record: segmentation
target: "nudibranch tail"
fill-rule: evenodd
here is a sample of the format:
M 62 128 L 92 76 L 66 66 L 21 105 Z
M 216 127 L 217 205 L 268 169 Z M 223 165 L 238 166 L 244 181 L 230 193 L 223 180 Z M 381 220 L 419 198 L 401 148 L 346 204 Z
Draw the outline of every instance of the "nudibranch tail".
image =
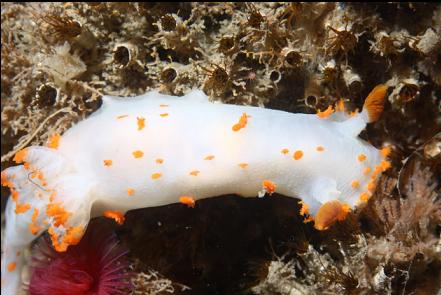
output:
M 68 246 L 78 243 L 81 238 L 90 218 L 91 201 L 89 199 L 90 182 L 82 175 L 55 149 L 44 147 L 29 147 L 17 153 L 14 159 L 17 163 L 22 165 L 11 167 L 2 171 L 2 185 L 8 187 L 11 192 L 11 198 L 7 203 L 5 215 L 7 220 L 2 259 L 2 285 L 5 285 L 4 290 L 17 288 L 14 284 L 18 279 L 22 263 L 22 258 L 16 254 L 27 247 L 38 235 L 47 230 L 51 237 L 52 243 L 55 249 L 61 252 L 66 251 Z M 11 265 L 17 266 L 12 269 Z

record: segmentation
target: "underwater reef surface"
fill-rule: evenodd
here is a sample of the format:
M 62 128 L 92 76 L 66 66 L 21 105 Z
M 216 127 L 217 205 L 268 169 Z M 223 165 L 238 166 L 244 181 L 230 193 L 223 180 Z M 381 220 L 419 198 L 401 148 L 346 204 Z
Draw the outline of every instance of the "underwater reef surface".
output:
M 110 226 L 129 253 L 132 294 L 436 294 L 441 284 L 441 182 L 441 3 L 84 3 L 1 3 L 1 169 L 13 166 L 12 156 L 26 146 L 44 144 L 54 132 L 61 133 L 99 108 L 103 95 L 134 96 L 155 89 L 162 93 L 181 96 L 195 88 L 203 90 L 212 100 L 230 104 L 251 105 L 297 113 L 318 113 L 343 98 L 351 110 L 361 109 L 365 97 L 375 85 L 382 84 L 389 86 L 385 108 L 380 120 L 367 126 L 361 137 L 379 148 L 384 145 L 392 146 L 392 166 L 381 178 L 374 195 L 369 202 L 326 231 L 317 231 L 299 215 L 298 200 L 275 194 L 266 198 L 246 199 L 235 196 L 224 196 L 198 201 L 194 209 L 179 204 L 129 211 L 122 226 L 98 217 L 97 222 Z M 10 191 L 2 186 L 2 212 Z M 32 260 L 36 249 L 25 254 Z

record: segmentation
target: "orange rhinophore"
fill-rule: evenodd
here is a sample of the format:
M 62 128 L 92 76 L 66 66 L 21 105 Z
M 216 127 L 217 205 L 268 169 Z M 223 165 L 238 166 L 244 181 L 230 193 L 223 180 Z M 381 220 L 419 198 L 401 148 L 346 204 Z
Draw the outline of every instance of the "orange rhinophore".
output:
M 189 207 L 194 208 L 195 206 L 195 201 L 193 197 L 189 196 L 181 196 L 179 199 L 180 203 L 187 205 Z
M 139 131 L 141 130 L 144 129 L 145 125 L 145 118 L 141 117 L 137 117 L 138 132 Z
M 293 158 L 296 160 L 300 160 L 303 156 L 303 151 L 299 150 L 298 150 L 294 152 Z
M 369 122 L 373 122 L 378 120 L 384 108 L 384 103 L 386 95 L 388 88 L 388 86 L 381 84 L 379 85 L 378 85 L 370 92 L 365 101 L 363 108 L 367 110 L 369 119 Z
M 113 161 L 109 159 L 105 159 L 107 160 L 103 160 L 104 166 L 107 166 L 108 167 L 112 165 Z
M 262 183 L 262 185 L 265 191 L 270 195 L 274 193 L 276 189 L 277 185 L 273 182 L 269 180 L 264 180 Z
M 318 111 L 316 115 L 320 118 L 322 119 L 327 118 L 332 114 L 333 114 L 334 111 L 332 106 L 328 106 L 328 108 L 324 111 Z
M 55 133 L 49 138 L 47 143 L 47 147 L 51 148 L 56 149 L 59 147 L 59 143 L 61 138 L 61 135 L 57 133 Z
M 125 219 L 124 214 L 121 213 L 121 212 L 114 210 L 106 210 L 105 212 L 104 210 L 103 216 L 104 216 L 108 218 L 114 219 L 119 225 L 122 225 L 124 223 Z
M 247 120 L 249 116 L 245 113 L 243 113 L 239 120 L 239 122 L 234 125 L 233 124 L 232 130 L 236 132 L 243 128 L 245 128 L 247 124 Z
M 326 230 L 337 221 L 341 221 L 344 220 L 350 211 L 350 205 L 344 204 L 337 200 L 332 200 L 334 201 L 329 201 L 322 205 L 319 209 L 316 215 L 314 227 L 319 230 Z

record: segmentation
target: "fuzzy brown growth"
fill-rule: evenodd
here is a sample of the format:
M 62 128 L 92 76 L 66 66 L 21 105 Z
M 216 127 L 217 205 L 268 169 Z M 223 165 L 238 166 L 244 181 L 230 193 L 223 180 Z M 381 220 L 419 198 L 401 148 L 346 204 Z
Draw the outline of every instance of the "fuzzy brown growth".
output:
M 366 98 L 363 108 L 367 110 L 369 118 L 369 122 L 374 122 L 378 120 L 382 113 L 384 108 L 384 103 L 388 86 L 381 84 L 375 87 Z
M 337 221 L 341 221 L 345 219 L 350 210 L 349 206 L 344 204 L 337 200 L 333 200 L 326 203 L 322 205 L 316 215 L 314 227 L 319 230 L 326 230 L 331 226 Z

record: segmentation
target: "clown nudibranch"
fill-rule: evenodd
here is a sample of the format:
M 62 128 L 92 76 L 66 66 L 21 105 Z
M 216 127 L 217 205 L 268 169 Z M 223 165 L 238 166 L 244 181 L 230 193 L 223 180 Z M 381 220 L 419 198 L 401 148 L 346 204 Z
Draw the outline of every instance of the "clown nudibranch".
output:
M 123 223 L 125 212 L 132 209 L 164 205 L 179 202 L 192 206 L 199 199 L 226 194 L 236 194 L 246 197 L 261 196 L 275 192 L 302 199 L 301 213 L 320 230 L 326 229 L 337 220 L 343 220 L 350 209 L 371 196 L 379 174 L 390 166 L 387 159 L 388 149 L 378 150 L 357 136 L 367 123 L 377 120 L 382 111 L 387 87 L 380 84 L 368 95 L 361 113 L 349 115 L 345 113 L 343 102 L 338 103 L 334 113 L 332 107 L 317 114 L 297 114 L 255 107 L 211 103 L 203 92 L 195 90 L 182 97 L 175 97 L 152 92 L 134 98 L 104 97 L 102 107 L 85 120 L 75 125 L 62 136 L 54 134 L 46 147 L 32 146 L 17 152 L 14 159 L 20 165 L 6 169 L 1 173 L 2 185 L 10 187 L 11 195 L 6 207 L 6 223 L 2 263 L 2 294 L 15 294 L 20 285 L 20 270 L 24 263 L 20 253 L 41 233 L 47 230 L 56 251 L 65 251 L 69 245 L 78 243 L 91 217 L 104 215 Z

